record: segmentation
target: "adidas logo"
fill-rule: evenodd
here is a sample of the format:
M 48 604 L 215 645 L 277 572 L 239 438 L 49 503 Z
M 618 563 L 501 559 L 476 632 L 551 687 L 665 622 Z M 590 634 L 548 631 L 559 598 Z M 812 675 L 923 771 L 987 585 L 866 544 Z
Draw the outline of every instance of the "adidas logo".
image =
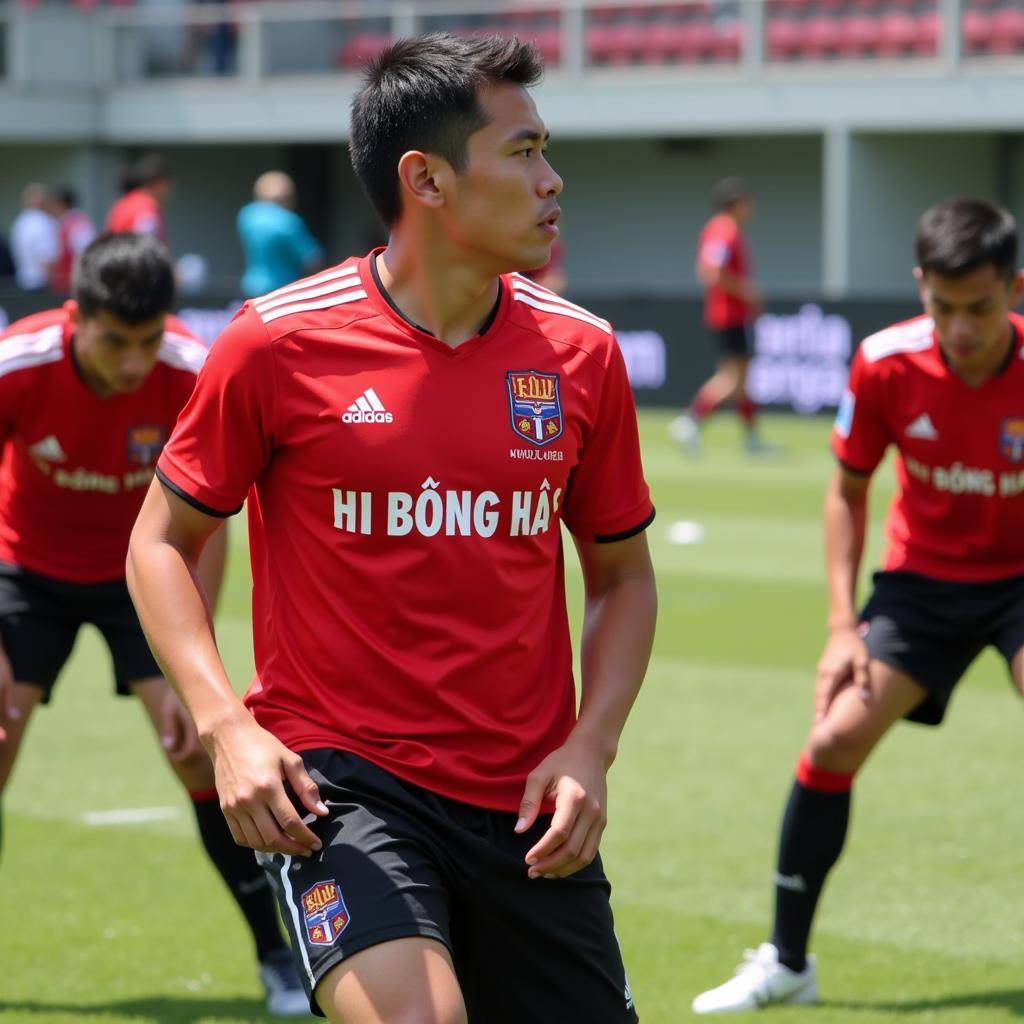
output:
M 934 440 L 938 439 L 938 432 L 927 413 L 923 413 L 910 423 L 905 430 L 905 436 L 920 439 Z
M 777 887 L 798 893 L 803 893 L 807 891 L 807 886 L 803 876 L 799 874 L 791 875 L 786 875 L 776 872 L 774 875 L 774 883 Z
M 373 388 L 369 387 L 351 404 L 341 418 L 344 423 L 365 423 L 369 424 L 392 423 L 394 419 L 393 414 L 387 411 Z
M 53 462 L 62 462 L 66 460 L 66 455 L 55 435 L 49 435 L 29 448 L 29 453 L 34 457 Z

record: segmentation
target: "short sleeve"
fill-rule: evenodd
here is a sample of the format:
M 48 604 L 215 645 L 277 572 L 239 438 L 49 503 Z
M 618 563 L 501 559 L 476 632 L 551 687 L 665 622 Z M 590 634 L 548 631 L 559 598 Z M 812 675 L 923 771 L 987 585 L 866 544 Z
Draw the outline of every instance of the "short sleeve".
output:
M 617 342 L 613 338 L 608 350 L 609 355 L 594 419 L 588 435 L 584 438 L 581 457 L 569 481 L 563 519 L 570 531 L 580 539 L 601 542 L 622 540 L 642 531 L 653 521 L 654 513 L 642 466 L 635 406 L 623 358 Z
M 862 349 L 858 349 L 852 364 L 848 384 L 840 402 L 832 433 L 832 449 L 838 460 L 847 468 L 855 472 L 870 473 L 878 466 L 891 439 L 884 411 L 885 405 L 881 390 L 877 364 L 870 363 L 864 358 Z
M 270 340 L 262 321 L 248 304 L 215 342 L 157 464 L 157 477 L 175 493 L 206 514 L 223 517 L 239 512 L 252 483 L 259 477 L 270 458 L 277 415 L 276 378 Z
M 736 241 L 734 234 L 716 226 L 710 226 L 701 240 L 698 252 L 698 261 L 719 268 L 724 267 L 729 263 Z

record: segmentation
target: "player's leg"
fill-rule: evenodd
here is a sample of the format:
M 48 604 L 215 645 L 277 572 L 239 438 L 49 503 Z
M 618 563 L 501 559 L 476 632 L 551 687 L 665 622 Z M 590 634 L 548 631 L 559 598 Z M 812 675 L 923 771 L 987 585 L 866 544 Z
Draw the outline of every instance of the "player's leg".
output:
M 745 350 L 741 353 L 735 351 L 735 342 L 726 330 L 718 336 L 719 354 L 716 371 L 698 390 L 691 404 L 682 414 L 671 421 L 669 427 L 670 434 L 675 441 L 695 454 L 700 452 L 699 434 L 701 425 L 708 416 L 735 394 L 742 372 L 742 363 L 746 357 Z
M 330 813 L 323 818 L 301 812 L 324 846 L 318 855 L 308 858 L 258 854 L 279 899 L 300 975 L 313 1003 L 332 1020 L 348 1023 L 414 1021 L 418 1024 L 465 1024 L 466 1012 L 450 959 L 449 888 L 442 875 L 445 844 L 437 812 L 438 798 L 402 781 L 354 754 L 327 749 L 302 752 L 303 761 Z
M 431 938 L 408 937 L 378 944 L 362 950 L 329 970 L 315 989 L 317 1003 L 328 1020 L 345 1024 L 467 1024 L 466 1011 L 450 954 L 443 944 Z
M 278 916 L 274 896 L 251 850 L 235 844 L 220 808 L 215 786 L 213 767 L 203 747 L 195 741 L 194 726 L 152 656 L 123 581 L 93 587 L 93 606 L 88 617 L 103 634 L 112 656 L 118 695 L 137 694 L 153 727 L 168 763 L 189 795 L 203 847 L 243 915 L 253 938 L 261 981 L 266 992 L 268 1010 L 274 1015 L 291 1016 L 306 1013 L 307 1005 Z M 178 723 L 189 730 L 193 742 L 189 753 L 181 757 L 177 737 L 169 750 L 163 742 L 176 710 Z
M 5 732 L 5 737 L 0 743 L 0 854 L 3 846 L 3 818 L 2 795 L 16 760 L 33 710 L 43 700 L 44 692 L 39 686 L 15 682 L 13 690 L 12 703 L 18 717 L 5 717 L 2 722 Z

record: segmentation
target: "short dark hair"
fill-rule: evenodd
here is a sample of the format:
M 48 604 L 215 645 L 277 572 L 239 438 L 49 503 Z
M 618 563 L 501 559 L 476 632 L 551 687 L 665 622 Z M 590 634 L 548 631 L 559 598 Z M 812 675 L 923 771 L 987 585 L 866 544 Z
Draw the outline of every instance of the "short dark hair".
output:
M 130 324 L 137 324 L 169 312 L 173 306 L 175 294 L 174 270 L 168 250 L 161 242 L 151 236 L 131 233 L 107 233 L 94 240 L 81 254 L 74 267 L 72 294 L 83 317 L 88 318 L 103 310 Z
M 77 207 L 77 195 L 73 188 L 67 185 L 60 185 L 53 188 L 51 194 L 60 204 L 70 209 Z
M 715 184 L 712 190 L 711 197 L 713 207 L 720 211 L 726 211 L 739 201 L 749 198 L 751 194 L 746 182 L 742 178 L 731 176 L 722 179 Z
M 128 192 L 157 181 L 172 179 L 173 175 L 168 161 L 161 154 L 149 153 L 140 157 L 122 171 L 120 181 L 123 192 Z
M 442 156 L 458 172 L 466 167 L 468 137 L 486 125 L 488 119 L 479 102 L 479 90 L 485 85 L 507 83 L 528 87 L 540 81 L 544 65 L 534 45 L 512 36 L 483 36 L 465 37 L 444 33 L 431 33 L 398 41 L 366 65 L 363 84 L 352 104 L 350 151 L 353 167 L 378 215 L 389 228 L 400 217 L 401 203 L 397 167 L 403 154 L 414 149 Z
M 924 274 L 932 272 L 951 277 L 962 276 L 988 264 L 992 265 L 1000 277 L 1011 280 L 1017 271 L 1017 234 L 1015 220 L 1007 210 L 983 200 L 956 198 L 938 203 L 926 210 L 918 222 L 915 246 L 917 265 Z

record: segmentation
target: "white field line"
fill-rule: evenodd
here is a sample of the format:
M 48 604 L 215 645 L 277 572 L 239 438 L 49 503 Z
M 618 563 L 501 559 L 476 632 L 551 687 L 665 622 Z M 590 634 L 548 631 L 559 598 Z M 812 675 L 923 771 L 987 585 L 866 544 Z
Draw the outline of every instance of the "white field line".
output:
M 150 822 L 176 819 L 181 815 L 178 807 L 158 807 L 126 808 L 98 811 L 90 811 L 85 813 L 82 818 L 84 824 L 97 827 L 141 824 Z

